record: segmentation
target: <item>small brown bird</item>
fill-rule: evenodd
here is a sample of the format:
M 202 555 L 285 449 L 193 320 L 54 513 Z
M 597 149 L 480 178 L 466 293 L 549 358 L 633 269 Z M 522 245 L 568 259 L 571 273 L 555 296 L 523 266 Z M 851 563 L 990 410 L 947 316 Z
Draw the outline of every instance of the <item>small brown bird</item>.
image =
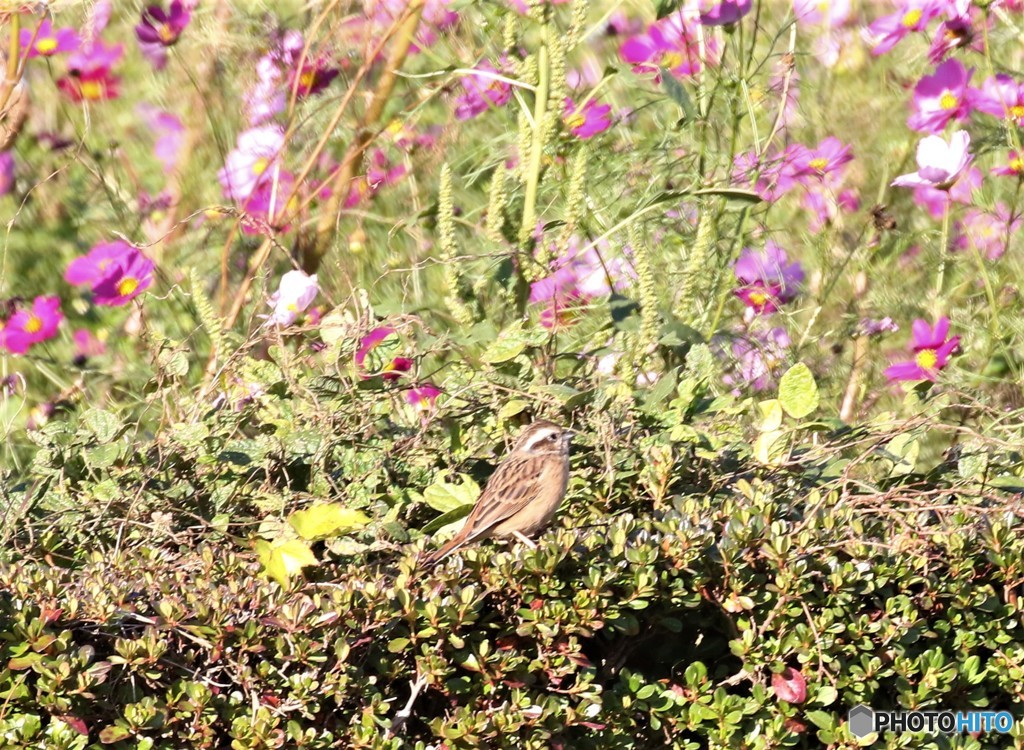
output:
M 569 472 L 569 449 L 573 432 L 548 421 L 538 420 L 524 429 L 510 453 L 493 474 L 461 530 L 449 542 L 424 559 L 425 564 L 434 565 L 462 546 L 484 538 L 513 536 L 530 545 L 535 546 L 529 538 L 548 524 L 565 495 Z

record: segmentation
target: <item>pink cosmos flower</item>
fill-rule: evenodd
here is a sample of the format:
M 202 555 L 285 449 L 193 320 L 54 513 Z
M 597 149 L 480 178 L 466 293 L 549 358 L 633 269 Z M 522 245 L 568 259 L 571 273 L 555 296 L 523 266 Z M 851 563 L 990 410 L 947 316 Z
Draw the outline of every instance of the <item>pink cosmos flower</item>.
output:
M 179 0 L 173 0 L 167 12 L 160 5 L 151 5 L 143 10 L 141 21 L 135 28 L 136 36 L 143 54 L 157 70 L 163 69 L 167 61 L 167 48 L 176 44 L 181 34 L 190 22 L 191 16 L 189 9 Z
M 853 189 L 847 189 L 836 192 L 833 188 L 827 185 L 808 185 L 800 205 L 812 215 L 808 227 L 811 232 L 818 232 L 835 220 L 841 211 L 847 214 L 855 213 L 860 207 L 860 200 L 857 191 Z
M 413 53 L 418 53 L 422 48 L 429 47 L 436 43 L 439 33 L 455 24 L 458 20 L 458 14 L 449 9 L 454 0 L 426 0 L 425 5 L 417 31 L 416 42 L 409 50 Z M 393 25 L 395 21 L 404 18 L 409 6 L 408 0 L 364 0 L 365 15 L 369 23 L 366 33 L 382 33 Z
M 1009 245 L 1010 240 L 1021 229 L 1022 217 L 1013 215 L 1005 203 L 998 202 L 991 213 L 978 208 L 971 208 L 965 212 L 961 221 L 957 223 L 958 236 L 955 245 L 958 250 L 974 249 L 990 260 L 996 260 L 1003 256 Z
M 891 381 L 935 380 L 937 375 L 948 363 L 950 357 L 959 344 L 959 336 L 954 336 L 947 340 L 950 322 L 945 316 L 939 318 L 933 330 L 926 321 L 919 319 L 915 320 L 912 327 L 913 339 L 912 351 L 915 358 L 911 361 L 901 362 L 888 367 L 884 374 Z
M 0 198 L 10 192 L 14 185 L 15 176 L 14 171 L 15 164 L 13 154 L 9 151 L 0 151 Z
M 241 224 L 244 233 L 252 235 L 266 235 L 270 229 L 283 233 L 290 231 L 289 219 L 297 211 L 299 204 L 298 197 L 292 197 L 295 190 L 295 177 L 289 172 L 274 165 L 268 174 L 267 179 L 261 180 L 242 206 L 244 213 Z
M 722 378 L 725 383 L 735 387 L 733 393 L 738 395 L 741 389 L 748 388 L 754 391 L 761 391 L 772 386 L 777 373 L 786 359 L 787 351 L 791 345 L 791 339 L 782 327 L 775 327 L 767 331 L 750 331 L 744 336 L 740 336 L 732 340 L 728 350 L 719 349 L 720 355 L 733 360 L 733 369 Z M 717 339 L 718 346 L 722 347 L 722 342 Z
M 763 153 L 759 157 L 752 151 L 735 156 L 732 177 L 733 181 L 739 184 L 749 185 L 753 181 L 753 190 L 767 202 L 774 202 L 790 191 L 798 186 L 794 161 L 806 148 L 798 144 L 792 144 L 781 151 L 774 150 Z
M 300 270 L 293 270 L 284 274 L 280 281 L 278 290 L 270 298 L 269 303 L 273 309 L 273 313 L 267 318 L 267 325 L 289 326 L 311 305 L 319 292 L 318 284 L 316 275 L 308 275 Z
M 118 98 L 120 77 L 113 74 L 112 67 L 123 57 L 123 44 L 107 46 L 101 39 L 96 39 L 91 42 L 84 44 L 68 58 L 68 74 L 57 81 L 58 88 L 76 102 L 87 101 L 97 101 Z
M 225 165 L 218 173 L 218 177 L 227 198 L 240 202 L 245 201 L 253 192 L 259 183 L 270 175 L 265 174 L 278 157 L 284 145 L 284 131 L 280 125 L 265 125 L 242 132 L 238 137 L 236 147 L 227 156 Z
M 106 347 L 104 342 L 95 336 L 87 329 L 79 329 L 74 332 L 72 339 L 75 353 L 73 360 L 75 365 L 81 367 L 90 359 L 101 355 L 106 352 Z
M 60 298 L 55 296 L 37 296 L 30 309 L 18 309 L 0 328 L 0 347 L 13 354 L 24 354 L 32 346 L 55 336 L 63 316 L 60 310 Z
M 953 133 L 948 143 L 939 136 L 931 135 L 924 138 L 918 143 L 917 156 L 918 171 L 897 177 L 891 184 L 895 186 L 908 187 L 920 187 L 929 186 L 944 190 L 950 189 L 967 168 L 973 158 L 969 152 L 970 136 L 966 131 L 961 130 Z
M 587 101 L 580 109 L 571 98 L 566 97 L 564 101 L 565 107 L 563 122 L 566 128 L 577 137 L 584 139 L 592 137 L 609 129 L 611 125 L 611 105 L 599 105 L 593 100 Z
M 969 166 L 952 187 L 948 189 L 941 189 L 931 186 L 922 186 L 914 188 L 913 203 L 927 209 L 931 216 L 937 219 L 941 219 L 950 205 L 955 202 L 967 205 L 972 204 L 974 192 L 981 188 L 983 177 L 982 172 L 974 166 Z
M 803 280 L 805 275 L 800 262 L 789 263 L 786 253 L 775 242 L 767 241 L 762 252 L 747 247 L 733 266 L 736 278 L 744 284 L 733 292 L 749 307 L 757 313 L 771 313 L 777 310 L 781 304 L 788 302 L 795 298 L 799 285 Z
M 510 4 L 515 10 L 521 14 L 525 14 L 529 11 L 529 6 L 526 0 L 509 0 Z M 569 0 L 545 0 L 552 5 L 564 4 L 571 1 Z
M 91 248 L 87 255 L 76 258 L 69 263 L 65 273 L 65 280 L 72 285 L 86 285 L 93 286 L 106 276 L 116 264 L 138 250 L 122 240 L 116 240 L 108 243 L 99 243 Z
M 623 60 L 632 65 L 635 73 L 653 73 L 659 76 L 662 67 L 678 78 L 694 76 L 702 69 L 704 62 L 710 63 L 717 58 L 717 43 L 709 37 L 705 49 L 706 59 L 703 63 L 700 58 L 699 42 L 700 26 L 693 12 L 681 10 L 655 22 L 643 33 L 628 38 L 621 46 L 619 52 Z
M 877 55 L 884 54 L 912 32 L 923 31 L 931 20 L 941 14 L 944 6 L 943 0 L 906 0 L 897 12 L 879 19 L 872 23 L 867 30 L 866 36 L 872 46 L 872 54 Z
M 361 378 L 366 379 L 379 375 L 383 376 L 384 380 L 392 381 L 400 378 L 402 374 L 410 370 L 413 364 L 413 360 L 405 357 L 382 357 L 380 353 L 375 351 L 383 342 L 397 340 L 397 333 L 393 327 L 384 326 L 376 328 L 360 340 L 360 344 L 355 356 L 355 363 Z M 387 362 L 382 361 L 387 358 Z
M 802 25 L 823 24 L 831 28 L 836 28 L 843 25 L 849 19 L 851 7 L 850 0 L 793 0 L 793 10 L 798 24 Z
M 1016 150 L 1010 150 L 1006 165 L 997 166 L 991 169 L 992 174 L 1003 176 L 1016 176 L 1024 180 L 1024 153 Z M 0 187 L 3 183 L 3 180 L 0 176 Z M 4 194 L 1 186 L 0 188 L 0 195 Z
M 462 77 L 461 82 L 464 93 L 456 99 L 455 115 L 458 120 L 465 120 L 474 118 L 492 108 L 503 107 L 511 97 L 511 86 L 507 83 L 494 77 L 499 72 L 486 59 L 475 67 L 478 72 Z
M 51 56 L 65 52 L 71 52 L 77 49 L 81 42 L 79 35 L 71 28 L 54 29 L 51 22 L 48 18 L 44 18 L 40 23 L 37 30 L 29 28 L 25 28 L 20 31 L 20 46 L 29 58 L 40 56 Z
M 908 120 L 908 125 L 911 129 L 931 134 L 940 134 L 951 120 L 965 120 L 971 112 L 971 97 L 968 85 L 974 69 L 968 70 L 956 59 L 950 59 L 938 66 L 933 75 L 923 77 L 915 87 L 913 102 L 914 111 Z
M 406 401 L 419 412 L 429 412 L 433 410 L 435 403 L 441 392 L 438 388 L 431 384 L 428 383 L 409 389 L 405 395 Z
M 850 146 L 844 144 L 838 138 L 831 136 L 826 138 L 817 146 L 812 149 L 797 144 L 790 151 L 789 160 L 794 178 L 806 185 L 818 182 L 833 184 L 843 168 L 853 159 Z
M 105 275 L 94 284 L 92 289 L 94 302 L 107 306 L 122 306 L 138 296 L 152 284 L 155 263 L 133 247 L 130 252 L 114 262 Z
M 982 50 L 980 41 L 976 39 L 972 17 L 972 13 L 976 13 L 977 9 L 970 0 L 950 0 L 945 7 L 947 17 L 937 28 L 928 53 L 929 60 L 934 64 L 941 62 L 954 51 L 961 48 L 972 47 Z
M 158 108 L 148 103 L 142 103 L 135 107 L 142 120 L 150 129 L 156 137 L 154 148 L 154 153 L 163 165 L 164 172 L 169 174 L 173 171 L 179 158 L 184 136 L 184 127 L 180 119 L 175 114 Z
M 752 5 L 752 0 L 699 0 L 698 5 L 700 13 L 699 17 L 701 25 L 710 26 L 733 25 L 750 12 Z
M 972 101 L 974 108 L 981 112 L 1014 122 L 1019 127 L 1024 127 L 1024 83 L 1017 83 L 1010 76 L 999 74 L 985 80 L 981 88 L 972 91 Z
M 581 249 L 581 239 L 575 236 L 570 238 L 567 248 L 558 253 L 551 265 L 552 271 L 549 275 L 531 283 L 529 302 L 545 304 L 540 315 L 540 323 L 546 328 L 554 328 L 569 321 L 573 313 L 586 305 L 589 301 L 627 288 L 635 278 L 635 272 L 628 260 L 628 250 L 618 255 L 605 243 Z
M 382 187 L 396 183 L 406 174 L 407 169 L 404 164 L 394 164 L 382 149 L 374 149 L 370 154 L 368 159 L 369 165 L 366 173 L 354 181 L 345 202 L 345 208 L 351 208 L 367 200 L 372 199 Z

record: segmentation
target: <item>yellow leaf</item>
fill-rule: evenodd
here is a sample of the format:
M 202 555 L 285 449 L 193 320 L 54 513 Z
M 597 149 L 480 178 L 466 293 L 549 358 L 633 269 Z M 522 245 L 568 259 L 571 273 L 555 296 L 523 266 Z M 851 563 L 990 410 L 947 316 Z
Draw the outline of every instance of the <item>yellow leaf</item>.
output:
M 318 565 L 319 562 L 307 544 L 299 540 L 293 540 L 281 542 L 268 542 L 264 540 L 258 540 L 255 545 L 255 550 L 266 574 L 271 578 L 277 581 L 283 586 L 287 586 L 292 577 L 300 572 L 304 566 Z
M 338 503 L 327 503 L 318 505 L 292 513 L 288 520 L 293 529 L 304 539 L 310 541 L 323 539 L 335 536 L 342 532 L 360 528 L 371 522 L 369 517 L 357 510 L 348 509 Z

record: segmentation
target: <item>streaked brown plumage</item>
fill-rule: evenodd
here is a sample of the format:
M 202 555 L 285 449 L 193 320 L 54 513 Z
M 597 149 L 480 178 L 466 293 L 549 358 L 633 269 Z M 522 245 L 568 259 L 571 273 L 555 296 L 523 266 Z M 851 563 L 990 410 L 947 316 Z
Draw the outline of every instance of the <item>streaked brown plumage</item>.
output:
M 546 420 L 539 420 L 525 428 L 510 453 L 493 474 L 461 530 L 449 542 L 424 559 L 425 564 L 434 565 L 465 544 L 491 537 L 529 537 L 544 528 L 551 519 L 565 495 L 569 471 L 569 450 L 572 432 Z

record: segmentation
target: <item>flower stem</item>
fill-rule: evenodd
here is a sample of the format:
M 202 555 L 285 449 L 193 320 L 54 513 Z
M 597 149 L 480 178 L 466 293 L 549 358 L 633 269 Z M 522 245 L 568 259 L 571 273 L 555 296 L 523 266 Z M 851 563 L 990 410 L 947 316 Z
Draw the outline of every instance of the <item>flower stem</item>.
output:
M 948 197 L 944 212 L 939 250 L 940 256 L 933 301 L 933 316 L 937 320 L 941 313 L 942 305 L 942 292 L 944 285 L 946 269 L 949 253 L 948 243 L 949 239 L 949 227 L 952 201 Z
M 531 144 L 529 169 L 527 175 L 522 222 L 519 234 L 520 243 L 525 245 L 533 233 L 536 222 L 536 206 L 543 150 L 546 138 L 547 109 L 550 83 L 550 60 L 547 39 L 549 26 L 545 25 L 541 44 L 538 55 L 539 80 L 535 96 L 533 119 L 533 136 Z

